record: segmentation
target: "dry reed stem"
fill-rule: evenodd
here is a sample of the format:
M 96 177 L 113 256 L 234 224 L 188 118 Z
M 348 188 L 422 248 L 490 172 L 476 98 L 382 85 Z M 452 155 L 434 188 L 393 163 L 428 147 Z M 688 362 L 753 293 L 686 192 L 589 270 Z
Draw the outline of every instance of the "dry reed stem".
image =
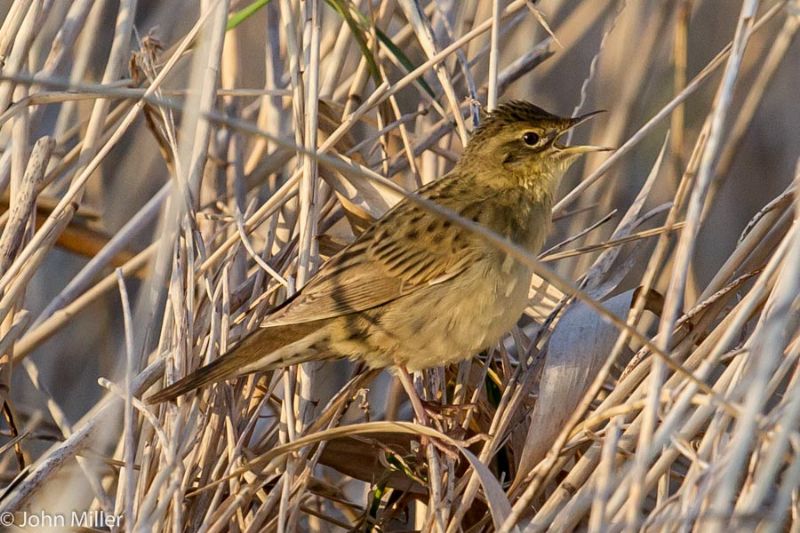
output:
M 0 23 L 0 180 L 10 207 L 0 218 L 0 302 L 3 372 L 20 362 L 43 408 L 18 399 L 17 380 L 2 379 L 21 432 L 2 443 L 0 469 L 9 481 L 17 474 L 11 446 L 21 447 L 34 463 L 0 499 L 0 510 L 85 508 L 123 515 L 124 530 L 381 530 L 468 531 L 752 528 L 774 531 L 797 527 L 800 438 L 797 199 L 792 130 L 773 119 L 769 144 L 755 136 L 768 109 L 793 110 L 776 80 L 785 80 L 799 18 L 797 1 L 743 1 L 740 14 L 719 6 L 716 25 L 734 40 L 709 60 L 704 52 L 716 43 L 703 2 L 494 2 L 273 1 L 233 30 L 225 27 L 241 3 L 214 0 L 146 13 L 132 0 L 103 9 L 101 3 L 79 0 L 55 10 L 50 0 L 14 0 Z M 451 369 L 433 369 L 415 378 L 422 399 L 445 404 L 424 426 L 410 423 L 407 403 L 382 374 L 327 363 L 224 383 L 155 410 L 138 399 L 156 380 L 173 380 L 227 350 L 269 311 L 304 284 L 327 256 L 403 197 L 490 242 L 536 271 L 527 315 L 498 348 Z M 589 160 L 585 178 L 556 205 L 556 237 L 541 259 L 407 191 L 446 172 L 458 157 L 483 103 L 489 109 L 513 94 L 557 110 L 607 108 L 610 114 L 591 132 L 592 142 L 621 146 L 605 161 Z M 90 352 L 101 366 L 103 398 L 75 409 L 71 380 L 52 385 L 53 364 L 75 361 L 63 338 L 86 336 L 97 309 L 111 310 L 119 343 Z M 68 232 L 82 214 L 114 231 L 95 256 L 63 278 L 51 274 Z M 589 377 L 560 390 L 555 366 L 565 350 Z M 739 191 L 742 168 L 764 190 L 745 192 L 731 211 L 728 188 Z M 143 48 L 130 80 L 122 73 L 131 47 Z M 563 410 L 572 416 L 551 437 L 546 426 Z M 671 145 L 655 155 L 669 116 Z M 138 250 L 117 272 L 107 270 L 127 250 Z M 48 450 L 34 444 L 43 433 L 60 436 Z M 707 234 L 731 245 L 710 252 Z M 37 200 L 57 199 L 53 206 L 36 212 Z M 35 163 L 52 141 L 50 162 Z M 121 191 L 138 189 L 130 206 Z M 108 8 L 117 27 L 101 23 Z

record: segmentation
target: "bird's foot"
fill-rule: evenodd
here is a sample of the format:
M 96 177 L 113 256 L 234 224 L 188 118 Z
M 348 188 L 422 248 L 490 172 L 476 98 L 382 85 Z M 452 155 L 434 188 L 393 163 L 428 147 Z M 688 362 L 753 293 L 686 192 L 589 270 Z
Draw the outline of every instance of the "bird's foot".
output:
M 460 419 L 468 413 L 472 409 L 477 407 L 475 403 L 453 404 L 445 404 L 441 402 L 421 399 L 420 401 L 427 415 L 434 419 L 441 421 L 457 417 Z

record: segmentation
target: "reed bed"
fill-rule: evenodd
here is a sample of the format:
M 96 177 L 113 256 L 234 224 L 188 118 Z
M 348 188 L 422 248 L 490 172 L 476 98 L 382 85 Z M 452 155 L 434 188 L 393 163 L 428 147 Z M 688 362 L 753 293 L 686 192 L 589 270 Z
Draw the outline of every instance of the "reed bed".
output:
M 117 531 L 646 531 L 797 530 L 800 513 L 800 263 L 797 66 L 800 1 L 622 0 L 380 0 L 170 1 L 14 0 L 0 4 L 0 181 L 4 202 L 0 248 L 0 401 L 3 407 L 0 516 L 20 525 L 27 514 L 53 518 L 55 528 L 81 526 Z M 392 375 L 349 362 L 312 363 L 215 385 L 167 405 L 145 406 L 141 397 L 222 354 L 307 281 L 321 264 L 403 196 L 450 170 L 484 110 L 510 98 L 525 98 L 562 115 L 606 108 L 606 116 L 574 134 L 618 150 L 593 157 L 565 176 L 549 246 L 536 258 L 485 230 L 482 236 L 535 269 L 530 306 L 518 326 L 495 348 L 459 365 L 415 374 L 415 384 L 433 414 L 426 426 L 415 422 L 407 397 Z M 103 523 L 58 523 L 74 511 L 112 517 Z

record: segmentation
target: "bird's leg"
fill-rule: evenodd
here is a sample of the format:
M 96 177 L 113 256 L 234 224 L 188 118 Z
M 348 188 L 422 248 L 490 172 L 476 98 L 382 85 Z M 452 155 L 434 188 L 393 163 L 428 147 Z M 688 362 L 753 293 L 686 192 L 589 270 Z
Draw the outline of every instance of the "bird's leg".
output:
M 412 405 L 412 408 L 419 422 L 424 425 L 428 425 L 431 417 L 441 422 L 445 417 L 475 408 L 476 404 L 445 405 L 438 401 L 431 401 L 422 399 L 414 386 L 412 376 L 405 367 L 398 367 L 396 374 L 403 388 L 406 392 Z
M 398 366 L 396 374 L 399 380 L 406 392 L 412 405 L 416 418 L 421 425 L 428 426 L 428 414 L 418 393 L 413 383 L 412 377 L 406 368 Z M 429 462 L 435 461 L 434 449 L 438 449 L 449 456 L 454 459 L 458 458 L 458 451 L 450 449 L 442 443 L 427 436 L 420 435 L 420 444 L 421 448 L 419 454 L 424 449 Z
M 415 415 L 420 424 L 428 426 L 428 419 L 427 414 L 420 398 L 415 388 L 410 374 L 404 366 L 399 366 L 396 374 L 407 394 L 411 403 Z
M 449 420 L 455 417 L 462 417 L 469 411 L 477 408 L 477 403 L 445 404 L 439 401 L 430 401 L 422 399 L 420 400 L 427 414 L 432 418 L 439 421 Z

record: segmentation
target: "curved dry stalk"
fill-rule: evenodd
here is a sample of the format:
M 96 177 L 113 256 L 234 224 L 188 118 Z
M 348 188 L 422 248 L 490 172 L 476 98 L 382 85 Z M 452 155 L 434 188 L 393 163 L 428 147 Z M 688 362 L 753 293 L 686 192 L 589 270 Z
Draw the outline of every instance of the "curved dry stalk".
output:
M 0 184 L 8 201 L 0 243 L 0 360 L 29 372 L 33 384 L 0 378 L 23 432 L 0 443 L 0 473 L 10 481 L 18 468 L 12 445 L 31 455 L 33 463 L 0 498 L 0 510 L 83 508 L 122 514 L 125 530 L 184 531 L 338 530 L 503 531 L 718 528 L 779 530 L 796 528 L 800 355 L 796 187 L 788 173 L 797 156 L 790 119 L 794 103 L 773 80 L 794 80 L 788 56 L 798 28 L 797 0 L 714 5 L 685 1 L 458 2 L 270 1 L 243 21 L 239 16 L 262 2 L 157 3 L 145 14 L 134 0 L 122 1 L 117 27 L 104 25 L 102 3 L 78 0 L 56 9 L 53 0 L 14 0 L 0 22 Z M 388 375 L 342 362 L 254 375 L 216 385 L 154 410 L 137 397 L 160 378 L 170 380 L 223 353 L 308 280 L 317 267 L 402 197 L 473 233 L 535 271 L 525 317 L 498 347 L 454 368 L 435 368 L 416 377 L 428 425 L 411 424 L 409 403 Z M 605 161 L 589 159 L 587 177 L 557 204 L 552 248 L 540 259 L 408 190 L 447 172 L 457 160 L 482 107 L 513 98 L 529 99 L 557 113 L 582 105 L 610 112 L 586 137 L 622 148 Z M 111 235 L 88 262 L 77 263 L 62 243 L 73 216 Z M 38 136 L 55 139 L 49 163 L 39 163 L 35 185 L 27 175 L 43 146 Z M 714 57 L 706 54 L 714 37 L 737 26 L 732 42 Z M 140 251 L 118 271 L 107 271 L 120 251 Z M 132 80 L 123 73 L 129 46 L 137 50 Z M 91 395 L 98 373 L 103 397 L 84 402 Z M 81 368 L 59 382 L 50 377 L 71 367 Z M 36 199 L 58 199 L 39 211 Z M 673 142 L 655 158 L 662 138 Z M 674 128 L 661 132 L 669 115 Z

